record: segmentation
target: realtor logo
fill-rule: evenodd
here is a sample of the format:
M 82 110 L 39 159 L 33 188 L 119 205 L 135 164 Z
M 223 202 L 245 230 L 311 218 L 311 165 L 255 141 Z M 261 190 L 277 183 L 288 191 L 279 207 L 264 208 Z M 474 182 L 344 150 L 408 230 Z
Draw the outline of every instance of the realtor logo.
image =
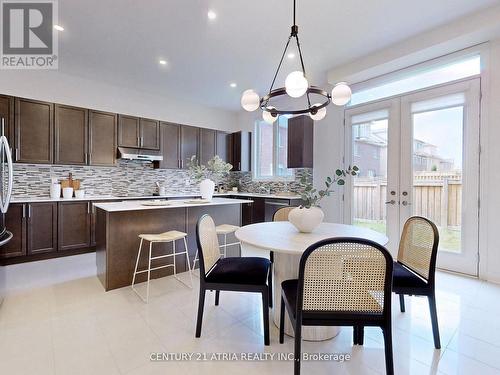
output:
M 57 46 L 57 34 L 53 27 L 57 20 L 57 2 L 53 0 L 35 0 L 27 1 L 1 0 L 1 15 L 2 25 L 0 67 L 4 69 L 57 69 Z

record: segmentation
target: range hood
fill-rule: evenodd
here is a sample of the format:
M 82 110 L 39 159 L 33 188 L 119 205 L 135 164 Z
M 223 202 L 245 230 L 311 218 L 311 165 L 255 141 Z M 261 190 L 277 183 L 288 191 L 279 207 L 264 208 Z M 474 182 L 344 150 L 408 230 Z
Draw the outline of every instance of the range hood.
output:
M 118 147 L 118 157 L 121 159 L 134 160 L 138 160 L 146 162 L 162 161 L 163 157 L 160 151 L 148 150 L 131 148 L 123 147 Z

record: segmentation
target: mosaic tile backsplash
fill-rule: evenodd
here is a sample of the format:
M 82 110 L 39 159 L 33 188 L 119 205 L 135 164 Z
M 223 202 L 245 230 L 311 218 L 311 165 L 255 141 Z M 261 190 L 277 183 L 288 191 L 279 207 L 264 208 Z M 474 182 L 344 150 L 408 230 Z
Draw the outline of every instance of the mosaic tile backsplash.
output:
M 14 164 L 14 183 L 13 196 L 20 198 L 44 198 L 49 197 L 49 188 L 52 176 L 60 179 L 67 178 L 68 174 L 72 173 L 74 179 L 80 179 L 82 183 L 81 188 L 86 190 L 86 195 L 141 196 L 150 196 L 157 191 L 155 183 L 159 182 L 165 185 L 169 194 L 197 194 L 199 190 L 197 184 L 190 180 L 189 173 L 184 170 L 177 170 L 155 169 L 149 164 L 133 161 L 119 160 L 116 167 L 74 166 L 54 165 Z M 255 192 L 264 192 L 257 189 L 261 186 L 270 187 L 272 192 L 285 191 L 285 185 L 281 182 L 253 182 L 250 173 L 233 172 L 222 183 L 229 186 L 239 184 L 240 191 Z M 304 172 L 312 179 L 312 169 L 296 170 L 296 180 L 286 184 L 289 191 L 297 191 L 297 180 Z

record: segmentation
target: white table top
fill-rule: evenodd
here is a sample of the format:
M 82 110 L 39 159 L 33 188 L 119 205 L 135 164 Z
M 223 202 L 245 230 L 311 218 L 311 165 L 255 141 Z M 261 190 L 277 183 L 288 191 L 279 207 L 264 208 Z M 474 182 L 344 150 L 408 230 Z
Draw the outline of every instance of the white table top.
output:
M 388 238 L 382 234 L 372 230 L 349 225 L 330 223 L 323 223 L 311 233 L 301 233 L 289 222 L 268 222 L 248 225 L 236 230 L 235 235 L 239 241 L 257 248 L 261 248 L 270 251 L 293 254 L 302 254 L 310 245 L 321 240 L 334 237 L 351 237 L 368 239 L 385 246 L 388 242 Z

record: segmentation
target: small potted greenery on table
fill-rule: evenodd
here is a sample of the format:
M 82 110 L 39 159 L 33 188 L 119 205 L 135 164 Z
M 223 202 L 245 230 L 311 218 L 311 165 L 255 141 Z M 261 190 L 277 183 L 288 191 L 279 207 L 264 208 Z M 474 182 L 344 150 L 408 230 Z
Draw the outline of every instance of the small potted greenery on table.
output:
M 320 201 L 325 197 L 330 196 L 333 191 L 334 186 L 343 186 L 347 177 L 357 175 L 360 170 L 357 166 L 350 166 L 346 169 L 337 169 L 333 177 L 327 177 L 325 180 L 325 184 L 326 188 L 322 190 L 318 190 L 314 188 L 312 183 L 308 181 L 307 176 L 302 176 L 300 181 L 302 205 L 299 206 L 290 211 L 288 219 L 300 232 L 307 233 L 311 232 L 320 225 L 324 218 L 324 214 L 319 205 Z

